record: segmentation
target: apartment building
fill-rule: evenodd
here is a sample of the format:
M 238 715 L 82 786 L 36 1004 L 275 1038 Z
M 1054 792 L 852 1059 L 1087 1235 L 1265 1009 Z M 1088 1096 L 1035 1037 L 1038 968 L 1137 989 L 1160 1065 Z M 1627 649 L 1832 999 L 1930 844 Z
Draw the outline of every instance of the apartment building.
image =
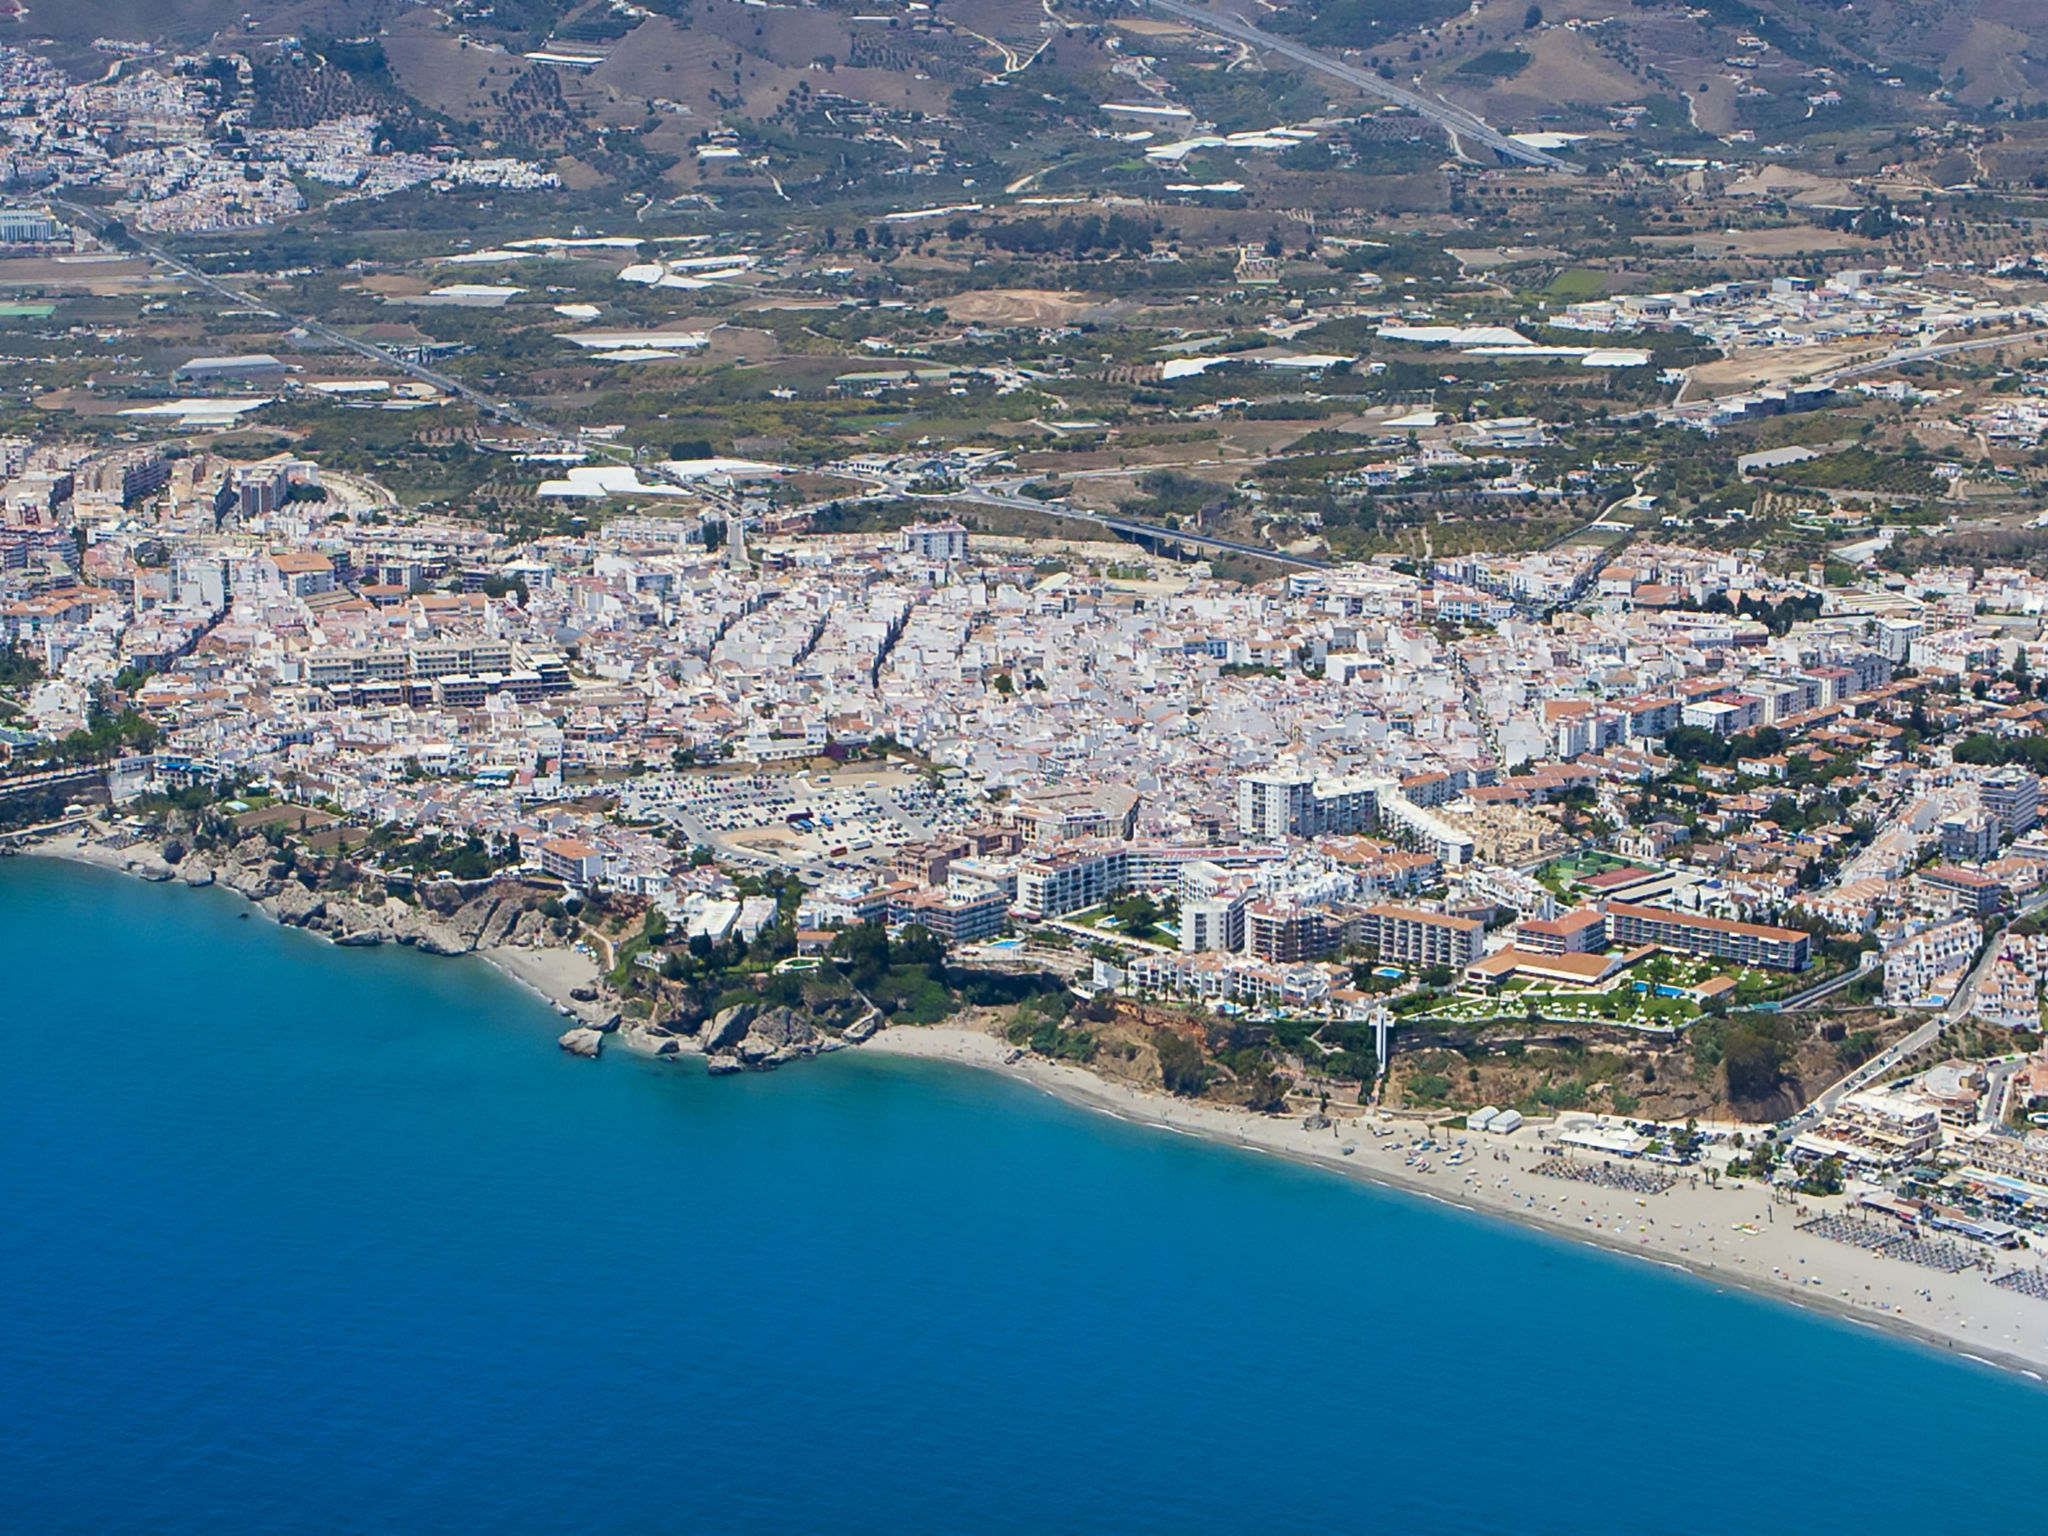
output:
M 1970 965 L 1982 942 L 1983 926 L 1974 917 L 1964 916 L 1938 923 L 1886 950 L 1883 963 L 1886 999 L 1898 1006 L 1938 1006 L 1946 1003 L 1953 987 Z
M 1983 873 L 1950 865 L 1942 865 L 1921 871 L 1913 877 L 1913 884 L 1929 905 L 1937 910 L 1983 917 L 2000 911 L 2008 902 L 2010 892 L 2000 880 Z
M 968 530 L 959 522 L 949 520 L 930 524 L 913 524 L 901 530 L 899 547 L 902 552 L 927 560 L 946 562 L 964 560 L 968 553 Z
M 1476 919 L 1391 904 L 1381 904 L 1366 908 L 1361 925 L 1362 934 L 1385 962 L 1417 969 L 1443 964 L 1460 972 L 1478 958 L 1483 948 L 1484 924 Z
M 1007 811 L 1008 819 L 1031 844 L 1050 844 L 1085 838 L 1111 838 L 1127 840 L 1134 834 L 1141 796 L 1136 790 L 1121 783 L 1057 785 L 1017 794 Z
M 1606 948 L 1608 943 L 1608 926 L 1606 914 L 1597 907 L 1582 907 L 1550 920 L 1524 919 L 1516 924 L 1516 947 L 1539 954 L 1556 955 L 1579 953 L 1596 953 Z
M 1003 892 L 992 888 L 979 891 L 919 889 L 891 891 L 886 917 L 889 927 L 920 925 L 948 945 L 975 942 L 1000 935 L 1007 926 L 1010 902 Z
M 1022 862 L 1018 870 L 1017 915 L 1032 920 L 1054 919 L 1098 905 L 1128 888 L 1127 853 L 1120 845 L 1098 845 L 1066 848 Z
M 1731 695 L 1698 700 L 1685 705 L 1682 712 L 1683 723 L 1725 737 L 1745 733 L 1763 723 L 1764 708 L 1761 700 L 1747 695 Z
M 1247 892 L 1182 900 L 1179 915 L 1179 948 L 1184 954 L 1210 951 L 1240 952 L 1245 948 Z
M 1984 776 L 1979 782 L 1980 802 L 1985 813 L 1996 818 L 2005 834 L 2016 836 L 2039 825 L 2040 781 L 2036 776 L 2016 767 L 2007 767 Z
M 1249 903 L 1245 910 L 1245 950 L 1258 958 L 1278 964 L 1293 964 L 1318 958 L 1334 950 L 1338 939 L 1319 908 L 1282 901 L 1260 900 Z
M 1329 999 L 1331 980 L 1327 971 L 1314 965 L 1282 965 L 1248 956 L 1147 954 L 1133 958 L 1126 972 L 1130 985 L 1137 990 L 1191 998 L 1207 1003 L 1234 1002 L 1254 1007 L 1305 1008 L 1320 1006 Z
M 1610 942 L 1630 948 L 1646 944 L 1685 953 L 1707 955 L 1747 966 L 1798 971 L 1810 964 L 1810 936 L 1803 931 L 1701 916 L 1653 906 L 1609 900 L 1605 905 Z
M 2000 838 L 2001 823 L 1998 818 L 1983 811 L 1957 815 L 1944 819 L 1939 828 L 1940 844 L 1944 858 L 1969 862 L 1980 862 L 1996 857 Z
M 541 843 L 538 850 L 543 871 L 560 879 L 579 884 L 586 884 L 601 878 L 604 870 L 604 857 L 601 851 L 579 840 L 565 838 L 548 840 Z
M 1940 1109 L 1932 1103 L 1877 1093 L 1848 1094 L 1816 1129 L 1795 1137 L 1791 1154 L 1798 1161 L 1816 1161 L 1829 1157 L 1852 1166 L 1880 1169 L 1899 1169 L 1933 1151 L 1941 1141 Z

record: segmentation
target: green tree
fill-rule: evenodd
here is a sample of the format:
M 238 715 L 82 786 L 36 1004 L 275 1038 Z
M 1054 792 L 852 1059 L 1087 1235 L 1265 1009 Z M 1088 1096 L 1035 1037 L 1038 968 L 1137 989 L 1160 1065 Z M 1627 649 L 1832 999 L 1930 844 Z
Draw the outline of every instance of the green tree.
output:
M 1729 1030 L 1723 1042 L 1723 1065 L 1731 1100 L 1753 1103 L 1768 1097 L 1780 1087 L 1786 1055 L 1785 1045 L 1772 1034 L 1745 1024 Z
M 1170 1093 L 1180 1096 L 1195 1097 L 1204 1092 L 1210 1080 L 1211 1070 L 1200 1047 L 1172 1029 L 1161 1029 L 1155 1032 L 1154 1043 L 1160 1062 L 1163 1084 Z

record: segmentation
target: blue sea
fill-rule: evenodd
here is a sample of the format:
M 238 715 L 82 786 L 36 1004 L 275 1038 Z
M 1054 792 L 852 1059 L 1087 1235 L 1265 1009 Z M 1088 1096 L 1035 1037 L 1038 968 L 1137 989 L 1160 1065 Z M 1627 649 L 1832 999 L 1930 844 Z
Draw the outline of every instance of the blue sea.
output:
M 593 1064 L 558 1052 L 554 1016 L 480 963 L 336 948 L 250 917 L 238 900 L 33 860 L 0 861 L 0 1096 L 0 1531 L 31 1533 L 1282 1532 L 1930 1532 L 1988 1519 L 2048 1436 L 2048 1390 L 1865 1330 L 1324 1173 L 1083 1113 L 986 1073 L 845 1054 L 771 1075 L 721 1079 L 616 1052 Z

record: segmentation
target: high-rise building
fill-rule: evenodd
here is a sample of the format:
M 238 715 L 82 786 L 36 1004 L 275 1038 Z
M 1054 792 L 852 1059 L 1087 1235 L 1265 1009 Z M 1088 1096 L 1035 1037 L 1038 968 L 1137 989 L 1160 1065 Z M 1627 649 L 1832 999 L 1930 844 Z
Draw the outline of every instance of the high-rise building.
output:
M 1980 801 L 1984 812 L 1996 818 L 2005 834 L 2017 835 L 2039 825 L 2040 781 L 2036 776 L 2016 767 L 2006 767 L 1984 777 L 1980 782 Z
M 1238 783 L 1238 824 L 1240 832 L 1248 837 L 1273 838 L 1302 834 L 1308 820 L 1314 782 L 1312 774 L 1297 770 L 1268 770 L 1243 776 Z
M 1998 848 L 2001 826 L 2000 819 L 1984 811 L 1970 814 L 1961 814 L 1947 818 L 1940 824 L 1940 842 L 1944 858 L 1977 863 L 1995 857 Z
M 900 549 L 924 559 L 950 562 L 965 559 L 968 552 L 968 532 L 962 524 L 951 520 L 932 524 L 914 524 L 901 529 Z
M 1238 782 L 1238 826 L 1244 836 L 1265 839 L 1368 831 L 1377 821 L 1378 782 L 1358 777 L 1319 779 L 1300 769 L 1282 768 L 1245 775 Z
M 1182 901 L 1179 914 L 1179 947 L 1184 954 L 1210 951 L 1241 952 L 1245 946 L 1247 895 L 1239 892 Z

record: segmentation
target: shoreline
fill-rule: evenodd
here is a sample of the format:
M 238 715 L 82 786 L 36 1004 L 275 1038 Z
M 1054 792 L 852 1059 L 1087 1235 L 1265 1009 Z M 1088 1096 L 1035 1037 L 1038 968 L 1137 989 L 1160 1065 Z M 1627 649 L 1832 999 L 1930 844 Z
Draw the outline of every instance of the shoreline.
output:
M 1257 1114 L 1117 1083 L 1074 1065 L 1021 1054 L 993 1035 L 956 1024 L 889 1026 L 849 1049 L 902 1058 L 932 1060 L 1004 1075 L 1083 1110 L 1340 1174 L 1490 1219 L 1681 1271 L 1693 1278 L 1831 1317 L 2048 1385 L 2048 1302 L 1994 1287 L 1982 1269 L 1952 1275 L 1797 1231 L 1799 1220 L 1853 1208 L 1852 1196 L 1783 1203 L 1755 1183 L 1681 1180 L 1649 1195 L 1532 1172 L 1545 1159 L 1544 1125 L 1527 1124 L 1509 1136 L 1462 1132 L 1468 1165 L 1421 1170 L 1405 1161 L 1410 1142 L 1430 1129 L 1422 1123 L 1364 1111 L 1311 1131 L 1300 1118 Z M 614 1016 L 605 1001 L 581 1003 L 569 994 L 599 980 L 595 959 L 565 945 L 496 944 L 446 955 L 482 961 L 577 1028 L 600 1029 Z M 192 880 L 167 865 L 145 870 L 145 857 L 72 837 L 33 844 L 19 856 L 54 858 L 156 883 L 227 889 L 272 921 L 336 943 L 334 936 L 280 920 L 265 902 L 215 878 Z M 633 1054 L 650 1057 L 703 1056 L 694 1037 L 647 1036 L 627 1020 L 610 1037 Z M 2026 1266 L 2020 1254 L 1999 1261 L 1997 1269 Z M 1440 1164 L 1450 1148 L 1427 1155 Z
M 1336 1173 L 1493 1220 L 1682 1272 L 1696 1279 L 1816 1313 L 2048 1385 L 2048 1303 L 1993 1286 L 1984 1270 L 1948 1274 L 1797 1230 L 1804 1219 L 1854 1208 L 1852 1196 L 1773 1203 L 1769 1189 L 1747 1180 L 1713 1186 L 1682 1178 L 1667 1191 L 1647 1195 L 1532 1172 L 1544 1157 L 1543 1126 L 1527 1125 L 1508 1136 L 1450 1132 L 1464 1137 L 1469 1166 L 1420 1171 L 1405 1162 L 1409 1142 L 1427 1128 L 1368 1112 L 1311 1132 L 1298 1116 L 1283 1118 L 1180 1099 L 1105 1080 L 1082 1068 L 1028 1056 L 1006 1063 L 1007 1044 L 979 1031 L 943 1025 L 887 1028 L 856 1049 L 997 1072 L 1086 1111 Z M 2023 1251 L 1999 1261 L 1995 1273 L 2027 1265 Z M 1392 1135 L 1374 1136 L 1374 1125 L 1392 1125 Z
M 601 990 L 598 1003 L 581 1002 L 571 995 L 577 989 L 601 988 L 601 973 L 594 958 L 567 945 L 492 944 L 447 955 L 390 939 L 385 941 L 439 958 L 480 960 L 565 1019 L 579 1026 L 591 1026 L 611 1015 Z M 15 856 L 80 864 L 156 884 L 178 884 L 190 889 L 217 889 L 239 897 L 248 907 L 279 927 L 292 927 L 337 947 L 377 947 L 342 944 L 332 935 L 295 923 L 285 923 L 265 901 L 216 876 L 209 865 L 207 879 L 193 880 L 157 859 L 158 869 L 146 867 L 159 850 L 144 842 L 131 849 L 113 849 L 72 834 L 43 839 L 20 850 Z

